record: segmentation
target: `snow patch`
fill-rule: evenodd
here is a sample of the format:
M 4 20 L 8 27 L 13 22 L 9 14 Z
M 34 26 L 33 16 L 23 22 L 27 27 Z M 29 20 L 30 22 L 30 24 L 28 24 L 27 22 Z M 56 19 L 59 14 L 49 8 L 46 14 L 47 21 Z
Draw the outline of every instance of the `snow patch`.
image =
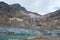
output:
M 23 19 L 17 18 L 9 18 L 10 21 L 15 20 L 19 21 L 23 21 Z

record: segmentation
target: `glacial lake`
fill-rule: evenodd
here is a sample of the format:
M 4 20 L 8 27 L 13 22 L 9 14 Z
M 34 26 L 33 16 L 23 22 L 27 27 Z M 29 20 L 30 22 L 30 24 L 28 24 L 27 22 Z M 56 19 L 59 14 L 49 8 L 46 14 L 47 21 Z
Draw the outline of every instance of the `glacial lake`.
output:
M 38 37 L 42 36 L 49 37 L 57 37 L 57 35 L 55 34 L 49 35 L 51 34 L 45 35 L 23 35 L 19 34 L 16 34 L 12 35 L 0 35 L 0 40 L 24 40 L 30 37 Z
M 37 37 L 39 35 L 21 35 L 17 34 L 19 35 L 0 35 L 0 40 L 23 40 L 30 37 Z

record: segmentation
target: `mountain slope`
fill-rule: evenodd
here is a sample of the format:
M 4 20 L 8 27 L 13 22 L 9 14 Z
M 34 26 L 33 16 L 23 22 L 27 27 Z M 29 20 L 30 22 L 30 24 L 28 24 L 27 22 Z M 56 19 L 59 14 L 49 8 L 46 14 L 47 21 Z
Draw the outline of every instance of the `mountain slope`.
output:
M 12 32 L 13 31 L 15 33 L 13 30 L 15 30 L 16 29 L 16 32 L 18 30 L 18 27 L 21 30 L 22 30 L 21 28 L 25 29 L 30 32 L 29 33 L 33 31 L 33 34 L 36 33 L 35 31 L 32 30 L 36 30 L 37 31 L 37 34 L 40 33 L 40 31 L 36 30 L 37 26 L 36 22 L 35 21 L 38 21 L 36 19 L 39 19 L 40 15 L 37 15 L 37 13 L 31 12 L 29 13 L 29 11 L 26 10 L 25 8 L 18 4 L 9 5 L 3 2 L 0 2 L 1 7 L 0 7 L 0 26 L 3 30 L 2 30 L 2 33 L 3 31 L 5 32 Z M 9 28 L 13 28 L 12 31 L 8 31 Z M 32 15 L 34 15 L 34 17 L 31 17 Z M 22 33 L 27 33 L 27 32 L 22 32 Z M 32 31 L 29 31 L 30 28 Z M 37 16 L 36 18 L 35 16 Z M 5 29 L 6 31 L 4 31 Z M 21 31 L 18 31 L 21 32 Z M 30 14 L 32 14 L 30 15 Z M 16 28 L 14 29 L 14 28 Z M 3 5 L 3 6 L 2 5 Z M 1 29 L 0 30 L 1 30 Z

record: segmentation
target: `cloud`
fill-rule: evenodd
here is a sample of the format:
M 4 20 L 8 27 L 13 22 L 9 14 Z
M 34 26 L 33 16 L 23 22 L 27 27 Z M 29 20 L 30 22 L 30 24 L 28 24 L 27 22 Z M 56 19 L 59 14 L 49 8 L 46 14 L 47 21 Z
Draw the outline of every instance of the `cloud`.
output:
M 56 7 L 60 7 L 60 0 L 54 1 L 56 0 L 50 0 L 49 4 L 48 9 L 49 12 L 53 12 L 53 11 L 57 10 Z
M 11 4 L 18 3 L 24 7 L 28 10 L 34 12 L 36 12 L 43 15 L 48 13 L 51 12 L 56 11 L 54 10 L 60 9 L 60 0 L 0 0 L 1 1 L 3 1 L 9 4 Z
M 36 12 L 42 14 L 46 13 L 48 4 L 48 0 L 42 1 L 44 0 L 37 0 L 39 1 L 35 0 L 31 0 L 27 2 L 25 1 L 26 2 L 25 5 L 26 5 L 25 8 L 30 11 Z

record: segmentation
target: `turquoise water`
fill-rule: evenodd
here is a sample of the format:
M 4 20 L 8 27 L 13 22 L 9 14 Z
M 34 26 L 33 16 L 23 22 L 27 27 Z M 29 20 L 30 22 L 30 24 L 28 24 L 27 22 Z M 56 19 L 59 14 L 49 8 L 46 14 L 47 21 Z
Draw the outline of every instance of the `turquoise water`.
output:
M 0 39 L 1 40 L 23 40 L 29 37 L 36 37 L 36 35 L 4 35 L 2 36 L 1 34 Z
M 34 37 L 43 36 L 41 35 L 26 35 L 16 34 L 14 35 L 0 35 L 0 40 L 23 40 L 29 37 Z M 55 35 L 51 36 L 52 35 L 43 35 L 46 37 L 55 37 Z

